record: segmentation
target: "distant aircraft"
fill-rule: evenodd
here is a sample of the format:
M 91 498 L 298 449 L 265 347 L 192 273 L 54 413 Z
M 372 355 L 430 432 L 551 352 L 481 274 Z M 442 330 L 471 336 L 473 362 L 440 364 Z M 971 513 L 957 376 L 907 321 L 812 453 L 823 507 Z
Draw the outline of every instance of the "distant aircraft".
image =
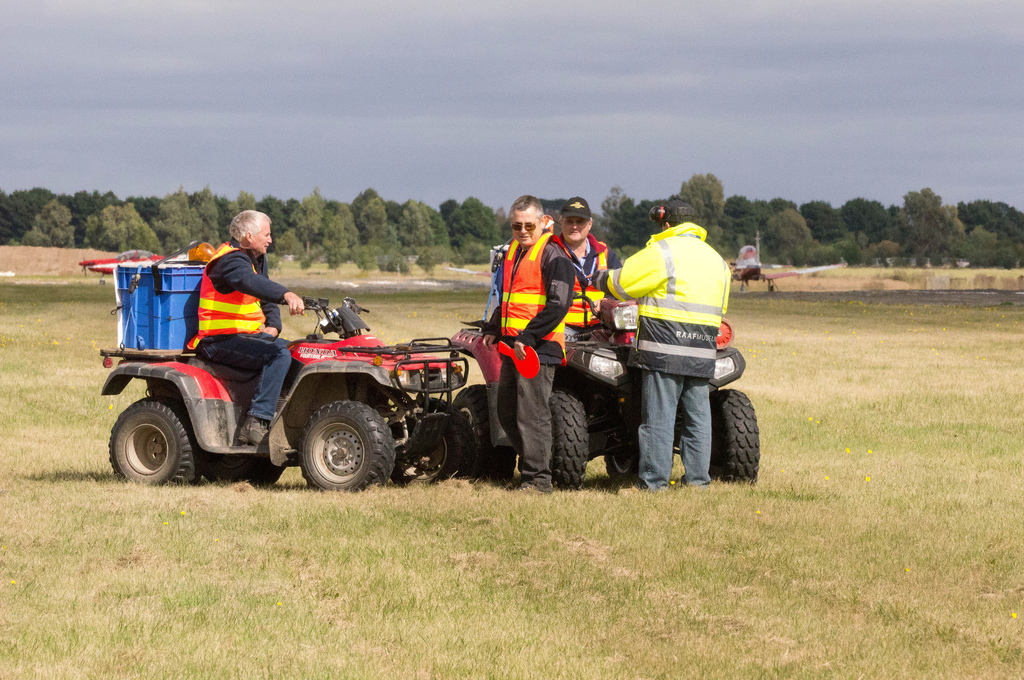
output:
M 124 252 L 113 258 L 96 259 L 79 262 L 78 264 L 83 267 L 83 271 L 93 271 L 101 274 L 100 284 L 105 283 L 104 278 L 105 275 L 112 275 L 115 265 L 136 265 L 158 260 L 163 257 L 144 250 L 132 250 Z
M 748 283 L 752 281 L 767 281 L 769 291 L 774 291 L 776 288 L 775 279 L 793 277 L 816 272 L 848 266 L 844 263 L 800 269 L 787 269 L 783 271 L 767 273 L 762 272 L 762 268 L 783 268 L 785 265 L 762 265 L 759 259 L 760 239 L 758 230 L 755 239 L 755 245 L 746 245 L 741 248 L 732 269 L 732 279 L 741 283 L 740 290 L 745 291 Z

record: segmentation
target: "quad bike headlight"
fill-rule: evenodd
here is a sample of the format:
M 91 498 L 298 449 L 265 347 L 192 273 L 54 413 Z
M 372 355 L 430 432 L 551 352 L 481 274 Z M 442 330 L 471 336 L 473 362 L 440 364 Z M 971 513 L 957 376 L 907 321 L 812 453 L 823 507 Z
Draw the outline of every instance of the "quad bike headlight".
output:
M 714 377 L 717 381 L 721 379 L 737 370 L 736 363 L 731 355 L 716 359 Z
M 596 373 L 607 377 L 613 379 L 625 373 L 625 367 L 617 360 L 604 357 L 597 355 L 591 355 L 589 363 L 590 370 Z
M 637 329 L 638 310 L 638 305 L 621 305 L 612 309 L 612 317 L 614 326 L 616 330 L 629 331 Z
M 448 367 L 427 368 L 427 384 L 423 385 L 423 373 L 421 369 L 408 370 L 401 368 L 396 369 L 396 377 L 401 388 L 411 391 L 447 391 Z M 451 378 L 452 382 L 452 389 L 458 389 L 465 384 L 467 377 L 461 366 L 453 366 Z

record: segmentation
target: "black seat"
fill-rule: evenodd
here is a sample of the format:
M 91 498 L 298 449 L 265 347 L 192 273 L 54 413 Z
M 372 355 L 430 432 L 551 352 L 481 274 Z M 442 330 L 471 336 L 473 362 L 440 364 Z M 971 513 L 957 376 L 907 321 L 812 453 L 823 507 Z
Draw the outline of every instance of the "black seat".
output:
M 188 364 L 207 372 L 219 379 L 234 382 L 242 383 L 250 381 L 256 378 L 259 374 L 259 369 L 244 369 L 218 363 L 210 362 L 195 356 L 188 359 Z

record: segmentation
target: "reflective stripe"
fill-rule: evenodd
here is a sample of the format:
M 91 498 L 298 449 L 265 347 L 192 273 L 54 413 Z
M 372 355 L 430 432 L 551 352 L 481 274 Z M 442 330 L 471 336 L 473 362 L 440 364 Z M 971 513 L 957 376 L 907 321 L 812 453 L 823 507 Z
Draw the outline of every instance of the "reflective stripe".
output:
M 204 309 L 242 315 L 262 313 L 261 305 L 257 302 L 255 303 L 239 305 L 205 298 L 201 298 L 199 302 L 199 308 Z
M 534 304 L 542 306 L 546 304 L 546 296 L 526 293 L 504 293 L 502 297 L 503 301 L 520 304 Z
M 654 352 L 671 355 L 704 359 L 715 359 L 717 355 L 716 349 L 706 348 L 699 348 L 658 343 L 647 340 L 639 340 L 637 343 L 637 349 L 644 351 Z
M 620 284 L 620 280 L 622 269 L 612 270 L 609 282 L 608 282 L 613 294 L 621 300 L 626 300 L 630 299 Z
M 723 267 L 725 275 L 723 286 L 723 292 L 721 308 L 722 309 L 721 314 L 724 314 L 731 283 L 731 271 L 728 264 L 723 259 Z
M 676 292 L 676 287 L 675 264 L 671 247 L 667 240 L 663 240 L 658 242 L 663 252 L 663 262 L 666 274 L 666 293 L 670 296 L 674 296 Z
M 236 329 L 250 331 L 258 331 L 263 322 L 256 320 L 251 321 L 227 319 L 212 319 L 208 320 L 200 319 L 198 323 L 198 327 L 200 331 L 205 331 L 231 329 Z
M 504 320 L 503 328 L 509 328 L 517 330 L 524 330 L 531 320 L 533 318 L 526 319 L 510 317 Z M 564 332 L 564 322 L 562 322 L 551 332 L 556 333 Z
M 663 299 L 651 297 L 645 297 L 640 299 L 640 305 L 663 310 L 670 310 L 717 316 L 721 316 L 723 313 L 722 307 L 718 306 L 692 302 L 686 302 L 678 300 L 674 298 L 668 299 Z
M 540 237 L 531 248 L 529 255 L 530 261 L 535 261 L 546 245 L 547 241 L 551 239 L 553 233 L 549 232 Z

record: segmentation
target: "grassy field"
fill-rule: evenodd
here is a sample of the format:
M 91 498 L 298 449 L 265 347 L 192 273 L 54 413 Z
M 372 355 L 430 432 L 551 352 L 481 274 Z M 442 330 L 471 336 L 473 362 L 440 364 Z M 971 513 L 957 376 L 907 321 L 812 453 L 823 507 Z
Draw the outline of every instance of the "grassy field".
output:
M 616 496 L 599 460 L 592 463 L 585 490 L 526 498 L 490 485 L 451 481 L 432 487 L 386 487 L 354 495 L 308 491 L 295 469 L 267 491 L 245 485 L 147 488 L 115 481 L 107 461 L 107 437 L 117 414 L 141 394 L 136 390 L 112 399 L 98 395 L 106 373 L 95 349 L 115 344 L 112 290 L 91 284 L 53 286 L 0 284 L 0 408 L 5 420 L 0 444 L 0 677 L 603 678 L 773 677 L 792 678 L 1021 677 L 1024 673 L 1024 441 L 1021 355 L 1024 309 L 758 301 L 735 296 L 729 315 L 749 367 L 737 387 L 747 392 L 757 408 L 762 436 L 762 477 L 755 486 L 714 484 L 708 493 L 679 489 L 657 496 Z M 481 312 L 483 293 L 362 297 L 375 333 L 386 340 L 449 334 Z M 285 335 L 297 338 L 313 324 L 288 320 Z

